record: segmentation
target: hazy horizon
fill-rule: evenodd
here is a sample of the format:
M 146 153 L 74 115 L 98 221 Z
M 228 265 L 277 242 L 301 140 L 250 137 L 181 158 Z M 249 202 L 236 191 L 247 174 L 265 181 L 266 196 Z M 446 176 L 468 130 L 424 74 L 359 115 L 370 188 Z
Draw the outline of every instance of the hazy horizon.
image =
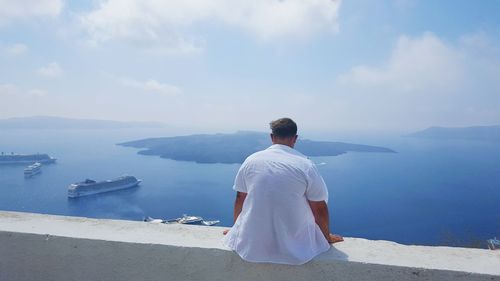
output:
M 91 1 L 43 0 L 4 0 L 0 6 L 0 119 L 31 116 L 55 116 L 69 118 L 123 121 L 161 122 L 176 128 L 204 132 L 230 132 L 240 130 L 266 131 L 268 121 L 285 116 L 295 119 L 302 131 L 312 135 L 321 132 L 371 132 L 410 133 L 433 126 L 453 126 L 500 125 L 500 34 L 499 1 L 468 2 L 403 0 L 369 1 L 316 0 L 312 1 L 223 0 L 205 1 L 98 0 Z
M 149 121 L 119 120 L 92 119 L 84 118 L 71 118 L 59 116 L 45 116 L 32 116 L 16 117 L 0 118 L 0 129 L 5 130 L 26 130 L 30 131 L 43 130 L 102 130 L 106 129 L 119 130 L 144 130 L 145 133 L 144 138 L 155 137 L 160 137 L 159 133 L 164 132 L 163 136 L 167 137 L 177 135 L 210 134 L 230 134 L 242 131 L 269 133 L 268 123 L 261 124 L 260 128 L 247 128 L 243 127 L 237 128 L 211 128 L 207 127 L 202 124 L 196 124 L 177 126 L 165 122 Z M 348 140 L 353 137 L 357 138 L 379 136 L 398 136 L 416 132 L 409 130 L 394 130 L 344 129 L 334 129 L 314 130 L 299 125 L 298 137 L 309 138 L 314 138 L 317 140 Z M 119 122 L 125 124 L 143 123 L 155 125 L 160 124 L 164 126 L 131 126 L 115 127 L 111 128 L 107 127 L 102 127 L 98 122 Z M 13 124 L 1 124 L 6 121 L 19 121 L 23 122 L 24 126 L 13 126 Z M 92 121 L 83 127 L 77 122 L 76 124 L 71 121 Z M 59 121 L 65 121 L 62 123 L 58 123 L 54 126 L 52 117 Z M 151 131 L 154 135 L 147 135 L 147 131 Z M 43 121 L 46 123 L 39 123 Z

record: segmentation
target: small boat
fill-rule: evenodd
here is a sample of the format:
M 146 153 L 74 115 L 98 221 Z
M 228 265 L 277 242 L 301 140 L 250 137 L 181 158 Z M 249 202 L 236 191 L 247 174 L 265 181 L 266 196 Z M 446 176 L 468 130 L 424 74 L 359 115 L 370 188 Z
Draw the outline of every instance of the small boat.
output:
M 203 218 L 198 216 L 189 216 L 185 214 L 184 213 L 183 217 L 178 220 L 178 223 L 185 224 L 200 224 L 203 220 Z
M 161 223 L 165 223 L 165 220 L 159 219 L 155 219 L 151 217 L 147 216 L 149 217 L 145 217 L 143 220 L 144 222 L 148 222 L 157 224 Z
M 220 220 L 216 220 L 208 221 L 203 220 L 202 223 L 203 225 L 208 226 L 212 226 L 217 224 L 220 223 Z
M 499 250 L 500 248 L 500 240 L 499 240 L 495 237 L 492 239 L 487 240 L 488 248 L 492 250 Z
M 215 220 L 205 221 L 202 217 L 198 216 L 192 216 L 184 214 L 181 218 L 172 219 L 168 220 L 159 219 L 155 219 L 151 217 L 145 217 L 143 220 L 144 222 L 157 223 L 171 224 L 175 223 L 184 224 L 199 225 L 212 226 L 217 224 L 220 223 L 220 220 Z
M 33 164 L 28 166 L 24 169 L 24 174 L 26 177 L 30 177 L 41 172 L 41 168 L 42 164 L 38 162 L 37 162 Z

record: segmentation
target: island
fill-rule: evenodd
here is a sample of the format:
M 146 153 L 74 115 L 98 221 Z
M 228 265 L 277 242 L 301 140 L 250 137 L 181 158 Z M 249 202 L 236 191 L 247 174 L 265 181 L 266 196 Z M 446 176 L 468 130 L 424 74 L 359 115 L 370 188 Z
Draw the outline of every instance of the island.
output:
M 451 139 L 474 140 L 500 142 L 500 126 L 482 126 L 460 127 L 431 127 L 424 130 L 413 133 L 407 136 L 412 137 L 434 139 Z
M 105 120 L 85 119 L 66 118 L 62 117 L 48 116 L 34 116 L 32 117 L 21 117 L 4 119 L 0 119 L 0 129 L 46 129 L 57 130 L 80 129 L 115 129 L 138 128 L 165 128 L 166 124 L 158 122 L 143 122 L 133 121 L 129 122 Z
M 174 160 L 189 161 L 193 161 L 199 163 L 223 163 L 227 164 L 242 163 L 250 154 L 266 148 L 272 144 L 268 133 L 240 131 L 232 134 L 201 134 L 193 135 L 144 139 L 120 143 L 118 145 L 143 149 L 137 153 L 144 155 L 154 155 Z M 350 151 L 357 152 L 372 152 L 395 153 L 395 151 L 387 148 L 367 145 L 345 143 L 341 142 L 317 141 L 303 139 L 299 139 L 295 148 L 299 151 L 308 156 L 336 156 Z

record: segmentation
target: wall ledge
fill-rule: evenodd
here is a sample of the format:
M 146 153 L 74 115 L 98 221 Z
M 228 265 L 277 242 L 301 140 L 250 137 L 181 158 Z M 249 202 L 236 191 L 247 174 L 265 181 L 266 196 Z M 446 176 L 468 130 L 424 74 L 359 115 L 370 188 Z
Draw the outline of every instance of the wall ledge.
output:
M 374 241 L 358 238 L 346 238 L 344 242 L 336 244 L 330 250 L 303 266 L 290 266 L 267 264 L 254 264 L 245 262 L 221 244 L 223 227 L 208 227 L 171 224 L 155 224 L 140 222 L 72 217 L 1 211 L 0 217 L 0 280 L 40 280 L 40 276 L 54 280 L 260 280 L 299 280 L 303 278 L 311 280 L 500 280 L 500 251 L 447 247 L 407 246 L 388 241 Z M 164 275 L 176 275 L 174 279 Z M 99 274 L 91 279 L 92 274 Z

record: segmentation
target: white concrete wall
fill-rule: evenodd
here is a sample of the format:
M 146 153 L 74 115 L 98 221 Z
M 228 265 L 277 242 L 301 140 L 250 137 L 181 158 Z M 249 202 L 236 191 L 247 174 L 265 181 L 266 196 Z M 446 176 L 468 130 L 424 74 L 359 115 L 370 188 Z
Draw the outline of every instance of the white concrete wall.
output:
M 348 237 L 345 242 L 337 244 L 329 251 L 303 266 L 291 266 L 267 264 L 255 264 L 242 261 L 238 256 L 224 247 L 221 242 L 223 228 L 179 225 L 161 225 L 138 222 L 67 217 L 11 212 L 0 212 L 0 281 L 21 281 L 121 280 L 262 280 L 500 280 L 500 251 L 442 247 L 406 246 L 386 241 L 373 241 Z

